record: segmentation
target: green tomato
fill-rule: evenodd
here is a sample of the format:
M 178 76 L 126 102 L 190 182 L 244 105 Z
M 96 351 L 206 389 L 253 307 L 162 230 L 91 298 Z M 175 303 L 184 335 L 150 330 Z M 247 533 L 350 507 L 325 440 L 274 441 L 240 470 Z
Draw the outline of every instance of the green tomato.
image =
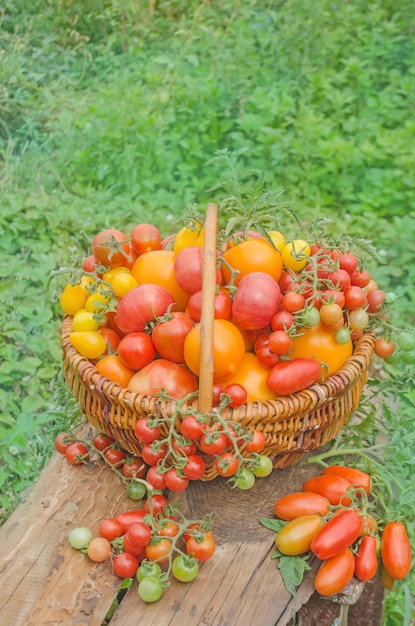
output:
M 319 310 L 314 307 L 304 310 L 300 315 L 301 325 L 308 328 L 316 326 L 320 320 L 320 315 Z
M 92 533 L 90 529 L 86 527 L 78 527 L 71 530 L 69 534 L 69 542 L 72 547 L 79 550 L 86 549 L 93 537 Z
M 152 603 L 158 601 L 162 597 L 163 591 L 163 587 L 159 579 L 155 577 L 146 577 L 139 583 L 138 588 L 138 595 L 144 602 L 148 603 Z
M 271 474 L 273 470 L 273 465 L 272 461 L 268 456 L 264 455 L 259 455 L 255 458 L 258 464 L 251 470 L 255 477 L 263 477 L 267 476 Z
M 149 577 L 153 578 L 157 578 L 161 575 L 162 571 L 159 563 L 144 560 L 138 569 L 136 575 L 138 582 L 141 582 L 145 578 Z
M 241 468 L 237 473 L 234 478 L 234 483 L 235 487 L 243 490 L 247 490 L 253 487 L 255 480 L 255 476 L 252 471 L 246 468 Z
M 143 483 L 139 482 L 133 482 L 128 486 L 127 490 L 127 494 L 129 498 L 136 501 L 142 499 L 146 496 L 147 492 L 146 486 Z
M 184 555 L 179 555 L 173 560 L 172 565 L 172 573 L 175 578 L 181 582 L 189 582 L 193 580 L 197 575 L 199 571 L 199 564 L 197 559 L 193 557 Z
M 399 347 L 404 351 L 409 352 L 415 350 L 415 333 L 411 333 L 406 331 L 403 331 L 399 336 L 397 340 Z
M 337 343 L 341 344 L 345 344 L 349 342 L 350 340 L 350 335 L 351 337 L 350 331 L 346 328 L 340 328 L 335 334 L 335 339 Z

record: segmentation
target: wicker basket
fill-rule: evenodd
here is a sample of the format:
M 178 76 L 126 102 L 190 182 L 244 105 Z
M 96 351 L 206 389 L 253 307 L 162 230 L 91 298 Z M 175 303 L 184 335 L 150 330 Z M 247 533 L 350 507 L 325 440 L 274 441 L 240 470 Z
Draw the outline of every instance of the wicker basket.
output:
M 368 377 L 368 370 L 374 343 L 374 332 L 366 332 L 356 343 L 353 354 L 342 368 L 322 382 L 295 394 L 266 401 L 255 401 L 236 408 L 227 407 L 222 413 L 222 417 L 264 431 L 266 442 L 264 453 L 272 459 L 275 468 L 284 468 L 301 459 L 306 453 L 324 445 L 336 437 L 347 422 L 351 414 L 358 406 L 363 389 Z M 176 401 L 163 401 L 155 396 L 146 396 L 129 391 L 101 375 L 90 361 L 78 353 L 69 341 L 72 318 L 66 315 L 61 328 L 61 338 L 63 349 L 64 377 L 71 392 L 92 425 L 115 439 L 128 451 L 137 456 L 141 455 L 141 445 L 134 433 L 136 421 L 151 414 L 163 418 L 171 417 L 176 411 Z M 217 217 L 215 205 L 208 205 L 205 226 L 202 317 L 201 322 L 201 363 L 208 364 L 200 370 L 198 402 L 194 405 L 200 412 L 212 413 L 211 402 L 213 378 L 212 356 L 214 281 L 214 271 L 216 256 L 216 231 Z M 212 464 L 206 471 L 204 479 L 211 480 L 218 474 Z

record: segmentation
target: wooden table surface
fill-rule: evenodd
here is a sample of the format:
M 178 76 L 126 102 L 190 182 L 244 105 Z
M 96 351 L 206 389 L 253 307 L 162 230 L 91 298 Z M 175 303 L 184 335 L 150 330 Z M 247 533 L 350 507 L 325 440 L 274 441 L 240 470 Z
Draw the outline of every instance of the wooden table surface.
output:
M 121 582 L 113 573 L 110 563 L 94 564 L 68 544 L 68 535 L 71 528 L 88 525 L 96 536 L 100 520 L 140 506 L 128 499 L 118 477 L 101 461 L 78 467 L 68 465 L 64 457 L 55 454 L 25 499 L 0 529 L 0 612 L 2 623 L 15 626 L 53 625 L 57 624 L 101 626 L 118 592 Z M 172 501 L 178 502 L 185 515 L 196 520 L 211 512 L 217 548 L 214 557 L 202 565 L 198 577 L 191 583 L 179 583 L 173 579 L 160 601 L 154 604 L 146 604 L 138 598 L 136 580 L 124 597 L 110 622 L 110 626 L 175 626 L 195 626 L 201 624 L 209 626 L 285 626 L 313 593 L 313 578 L 319 562 L 314 563 L 294 598 L 287 592 L 272 556 L 275 534 L 260 524 L 259 517 L 273 517 L 273 504 L 280 495 L 300 489 L 305 480 L 320 470 L 315 464 L 274 471 L 271 476 L 257 480 L 255 486 L 249 491 L 234 490 L 221 477 L 209 482 L 194 481 L 184 493 L 173 494 Z

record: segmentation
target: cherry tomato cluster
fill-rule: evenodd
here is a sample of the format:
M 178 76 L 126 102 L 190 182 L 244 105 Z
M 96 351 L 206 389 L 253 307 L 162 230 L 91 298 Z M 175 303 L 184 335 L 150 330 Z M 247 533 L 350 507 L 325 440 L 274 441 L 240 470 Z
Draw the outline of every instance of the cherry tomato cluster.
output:
M 90 529 L 82 527 L 73 529 L 69 535 L 70 545 L 86 554 L 91 561 L 100 562 L 111 560 L 114 573 L 122 579 L 138 579 L 138 595 L 144 602 L 155 602 L 161 598 L 165 587 L 169 585 L 171 575 L 180 582 L 190 582 L 196 578 L 201 564 L 213 556 L 216 546 L 211 527 L 211 517 L 207 516 L 202 520 L 188 520 L 177 507 L 169 505 L 166 498 L 160 493 L 152 493 L 151 488 L 143 508 L 125 511 L 114 517 L 102 519 L 98 527 L 98 535 L 94 537 Z
M 274 512 L 279 521 L 275 542 L 278 556 L 286 556 L 307 558 L 312 554 L 322 562 L 314 580 L 315 589 L 320 595 L 327 596 L 340 593 L 354 577 L 363 582 L 371 581 L 380 570 L 384 585 L 393 590 L 394 582 L 404 579 L 411 569 L 411 548 L 405 525 L 399 521 L 389 521 L 381 528 L 375 516 L 370 512 L 371 478 L 369 474 L 355 468 L 341 465 L 329 465 L 319 475 L 305 481 L 300 492 L 293 492 L 279 498 L 274 505 Z M 268 527 L 273 528 L 272 522 Z
M 352 354 L 354 341 L 368 328 L 387 323 L 389 302 L 394 296 L 380 289 L 360 259 L 350 251 L 297 239 L 287 241 L 281 232 L 272 230 L 264 234 L 254 231 L 228 236 L 224 242 L 218 234 L 213 340 L 214 383 L 227 393 L 232 406 L 239 406 L 248 401 L 269 399 L 299 391 L 338 370 Z M 134 392 L 152 396 L 161 388 L 176 400 L 197 391 L 200 362 L 200 336 L 204 227 L 195 220 L 164 240 L 155 225 L 143 223 L 134 226 L 129 234 L 113 228 L 101 231 L 93 238 L 90 254 L 61 292 L 60 303 L 64 313 L 72 317 L 70 340 L 78 352 L 93 362 L 101 374 Z M 375 344 L 376 355 L 388 357 L 394 352 L 394 342 L 380 335 Z

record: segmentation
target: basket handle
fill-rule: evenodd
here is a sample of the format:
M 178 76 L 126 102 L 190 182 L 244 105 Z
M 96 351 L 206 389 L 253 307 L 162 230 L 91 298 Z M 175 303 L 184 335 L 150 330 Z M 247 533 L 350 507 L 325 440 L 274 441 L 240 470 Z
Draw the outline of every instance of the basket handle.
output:
M 208 203 L 206 211 L 204 230 L 203 261 L 202 286 L 202 308 L 200 324 L 200 357 L 198 411 L 209 413 L 212 409 L 212 396 L 214 367 L 213 354 L 213 339 L 214 303 L 216 284 L 216 238 L 217 232 L 218 210 L 217 205 L 213 203 Z

